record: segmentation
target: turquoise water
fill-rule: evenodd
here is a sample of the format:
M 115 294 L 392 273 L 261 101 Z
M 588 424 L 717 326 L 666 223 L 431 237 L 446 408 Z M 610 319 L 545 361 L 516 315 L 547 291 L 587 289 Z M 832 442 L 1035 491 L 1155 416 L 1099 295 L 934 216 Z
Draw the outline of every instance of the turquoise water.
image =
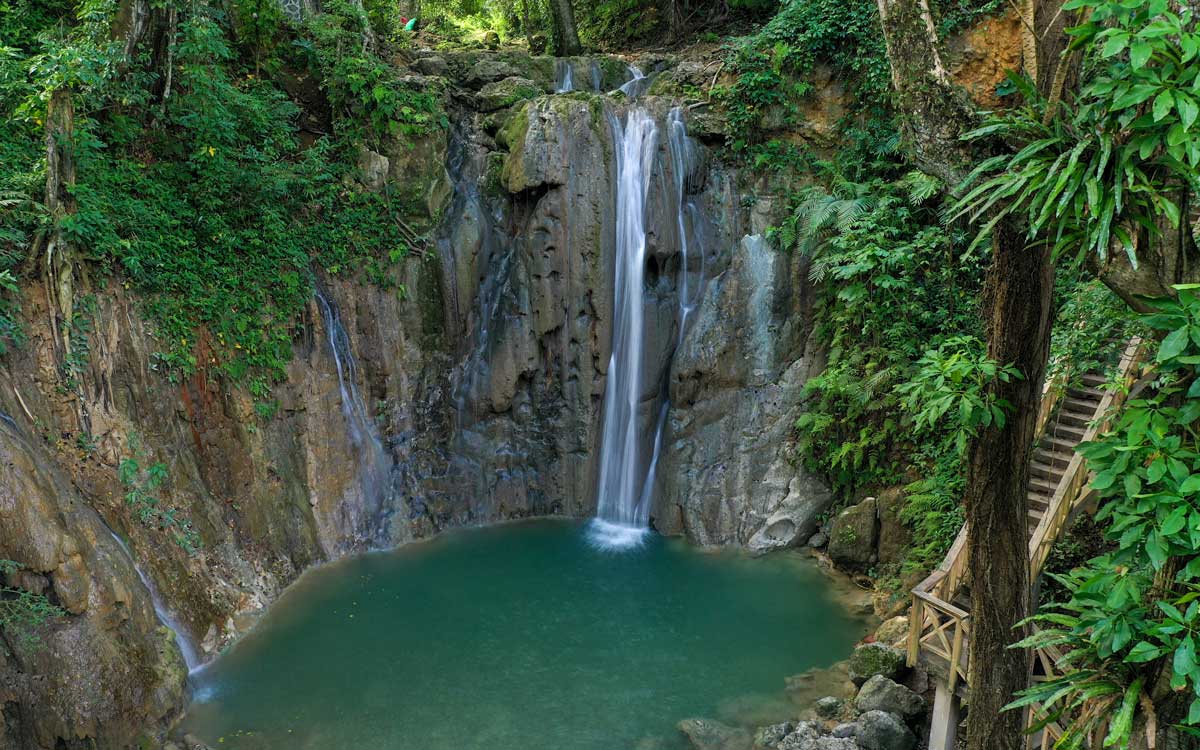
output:
M 827 582 L 811 562 L 791 553 L 753 560 L 740 554 L 703 552 L 682 542 L 653 536 L 640 548 L 613 553 L 589 547 L 583 526 L 575 522 L 540 521 L 446 534 L 436 540 L 391 552 L 365 555 L 308 572 L 284 594 L 254 630 L 194 678 L 194 699 L 182 726 L 214 747 L 403 750 L 612 750 L 683 747 L 674 723 L 696 715 L 754 722 L 789 712 L 782 690 L 784 677 L 845 658 L 863 628 L 832 599 Z

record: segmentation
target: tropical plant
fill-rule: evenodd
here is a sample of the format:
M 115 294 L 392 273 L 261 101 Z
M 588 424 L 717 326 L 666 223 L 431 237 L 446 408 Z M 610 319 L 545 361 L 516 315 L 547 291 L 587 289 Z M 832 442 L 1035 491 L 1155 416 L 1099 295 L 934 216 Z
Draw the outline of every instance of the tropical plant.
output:
M 1200 408 L 1200 285 L 1177 285 L 1178 299 L 1153 300 L 1154 313 L 1143 318 L 1147 325 L 1165 333 L 1156 354 L 1153 373 L 1143 379 L 1144 390 L 1134 393 L 1111 430 L 1079 448 L 1095 475 L 1090 485 L 1102 498 L 1097 520 L 1107 524 L 1106 536 L 1115 548 L 1058 580 L 1071 595 L 1066 601 L 1048 604 L 1030 620 L 1036 631 L 1015 646 L 1032 648 L 1055 647 L 1066 654 L 1060 665 L 1071 668 L 1063 676 L 1032 686 L 1010 705 L 1013 709 L 1040 703 L 1047 720 L 1067 724 L 1062 747 L 1083 747 L 1088 737 L 1103 730 L 1106 746 L 1128 747 L 1136 728 L 1172 721 L 1200 737 L 1200 665 L 1196 653 L 1200 632 L 1200 434 L 1196 430 Z

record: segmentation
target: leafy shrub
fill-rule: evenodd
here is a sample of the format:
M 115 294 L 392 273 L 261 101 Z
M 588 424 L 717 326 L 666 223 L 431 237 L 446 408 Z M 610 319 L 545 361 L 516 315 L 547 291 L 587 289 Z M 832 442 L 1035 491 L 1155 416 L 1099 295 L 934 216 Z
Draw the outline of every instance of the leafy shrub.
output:
M 50 601 L 45 595 L 10 586 L 0 585 L 0 628 L 13 633 L 24 647 L 32 651 L 38 650 L 42 645 L 40 631 L 46 623 L 66 615 L 64 610 Z M 21 570 L 24 566 L 14 561 L 0 559 L 0 578 Z

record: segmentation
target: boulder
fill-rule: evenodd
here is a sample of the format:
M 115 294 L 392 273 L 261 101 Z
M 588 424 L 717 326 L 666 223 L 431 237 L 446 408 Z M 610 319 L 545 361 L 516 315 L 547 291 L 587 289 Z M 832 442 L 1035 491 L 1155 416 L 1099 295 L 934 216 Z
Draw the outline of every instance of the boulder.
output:
M 877 510 L 876 498 L 870 497 L 857 504 L 842 510 L 834 519 L 830 527 L 829 539 L 827 552 L 835 563 L 845 567 L 854 568 L 866 567 L 874 557 L 878 531 L 876 514 Z
M 691 746 L 697 750 L 751 750 L 752 738 L 747 730 L 736 727 L 731 727 L 711 719 L 699 718 L 690 718 L 678 722 L 677 727 L 687 738 Z
M 878 523 L 878 537 L 876 546 L 878 561 L 885 564 L 901 562 L 904 551 L 911 542 L 911 531 L 901 519 L 900 514 L 906 500 L 902 487 L 895 487 L 880 492 L 876 501 L 876 512 Z
M 924 712 L 926 706 L 922 697 L 906 687 L 880 674 L 869 678 L 861 688 L 855 700 L 855 704 L 859 711 L 868 712 L 875 710 L 883 711 L 901 716 L 909 721 Z
M 831 731 L 831 735 L 836 738 L 847 738 L 856 737 L 858 730 L 858 724 L 850 722 L 836 725 Z
M 807 546 L 816 549 L 820 549 L 825 547 L 828 542 L 828 536 L 822 532 L 819 531 L 813 534 L 807 541 Z
M 822 718 L 831 719 L 837 716 L 841 711 L 844 704 L 843 700 L 834 696 L 827 696 L 818 700 L 815 705 L 815 713 Z
M 482 41 L 486 48 L 492 50 L 497 50 L 500 45 L 500 38 L 497 32 L 490 30 L 484 33 Z
M 863 750 L 913 750 L 917 744 L 917 738 L 899 718 L 892 714 L 878 710 L 872 710 L 862 715 L 858 720 L 857 743 Z
M 413 63 L 413 67 L 422 74 L 428 76 L 445 76 L 448 71 L 448 66 L 444 58 L 436 55 L 419 58 Z
M 544 33 L 538 32 L 530 36 L 528 41 L 530 53 L 534 55 L 540 55 L 545 53 L 548 43 L 548 38 Z
M 480 111 L 491 112 L 503 109 L 519 102 L 534 98 L 544 93 L 536 83 L 529 79 L 516 76 L 511 76 L 498 81 L 484 85 L 478 95 L 477 101 Z
M 517 75 L 518 71 L 513 65 L 506 61 L 491 55 L 479 58 L 470 68 L 466 76 L 466 82 L 473 86 L 479 86 Z
M 878 643 L 868 643 L 857 647 L 850 658 L 849 663 L 849 677 L 855 684 L 860 686 L 876 675 L 882 675 L 890 679 L 895 679 L 900 673 L 905 665 L 906 658 L 903 652 L 889 645 Z
M 784 738 L 778 745 L 778 750 L 811 750 L 815 747 L 815 743 L 821 738 L 821 728 L 816 722 L 802 721 L 797 723 L 793 731 Z
M 909 618 L 904 615 L 898 615 L 887 620 L 878 627 L 874 634 L 876 641 L 882 643 L 899 647 L 898 644 L 902 643 L 908 636 L 909 630 Z

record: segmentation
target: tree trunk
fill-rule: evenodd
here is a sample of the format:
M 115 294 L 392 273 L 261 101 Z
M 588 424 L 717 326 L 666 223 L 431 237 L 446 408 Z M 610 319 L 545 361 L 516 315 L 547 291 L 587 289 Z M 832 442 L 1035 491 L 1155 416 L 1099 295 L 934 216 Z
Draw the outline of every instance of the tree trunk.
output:
M 988 392 L 1012 405 L 1005 427 L 985 429 L 970 443 L 964 502 L 968 527 L 967 547 L 969 584 L 971 588 L 970 670 L 970 708 L 967 719 L 967 746 L 985 750 L 1018 750 L 1022 745 L 1022 712 L 1000 710 L 1028 680 L 1028 653 L 1008 648 L 1020 635 L 1013 626 L 1030 613 L 1027 482 L 1042 380 L 1046 364 L 1053 307 L 1053 271 L 1047 247 L 1027 247 L 1024 228 L 1003 220 L 993 231 L 993 255 L 986 282 L 984 303 L 989 357 L 1001 364 L 1014 364 L 1023 378 L 990 384 Z
M 554 24 L 556 54 L 560 56 L 578 55 L 581 51 L 581 46 L 577 32 L 572 4 L 572 0 L 550 0 L 550 8 Z

